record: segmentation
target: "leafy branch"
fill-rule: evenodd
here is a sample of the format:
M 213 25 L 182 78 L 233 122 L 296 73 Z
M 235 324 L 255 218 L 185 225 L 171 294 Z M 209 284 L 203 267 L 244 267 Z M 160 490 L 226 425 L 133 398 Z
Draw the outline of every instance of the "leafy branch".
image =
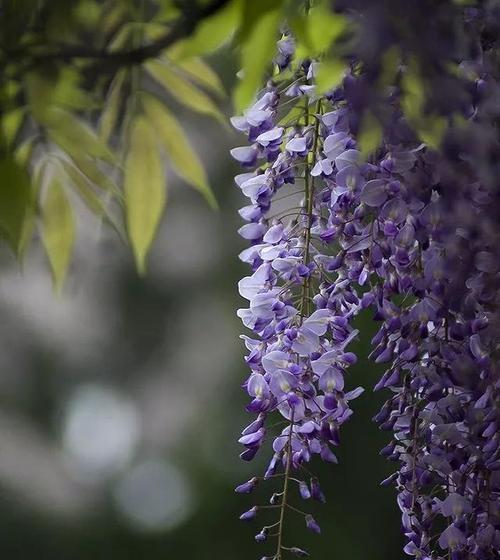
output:
M 198 6 L 190 2 L 188 6 L 167 32 L 149 44 L 138 47 L 113 51 L 106 49 L 97 49 L 81 45 L 76 46 L 66 45 L 60 45 L 54 50 L 38 52 L 25 48 L 8 49 L 3 51 L 3 58 L 11 63 L 20 60 L 30 60 L 33 65 L 41 64 L 54 61 L 67 63 L 77 59 L 98 60 L 103 63 L 103 67 L 116 66 L 128 66 L 140 64 L 148 60 L 156 57 L 163 51 L 176 43 L 192 34 L 200 22 L 208 18 L 228 4 L 232 0 L 214 0 L 206 5 Z

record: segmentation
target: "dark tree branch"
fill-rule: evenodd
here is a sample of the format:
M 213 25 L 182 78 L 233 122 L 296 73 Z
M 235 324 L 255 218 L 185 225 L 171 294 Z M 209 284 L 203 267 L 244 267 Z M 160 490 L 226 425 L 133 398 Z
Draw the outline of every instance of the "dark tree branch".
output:
M 97 60 L 107 66 L 124 66 L 140 64 L 146 60 L 156 57 L 160 52 L 191 34 L 200 22 L 214 14 L 231 0 L 212 0 L 209 4 L 197 7 L 193 7 L 190 11 L 183 14 L 164 35 L 152 43 L 137 48 L 111 52 L 105 49 L 96 50 L 85 46 L 73 46 L 61 47 L 52 51 L 38 53 L 23 49 L 4 51 L 6 60 L 29 59 L 31 64 L 58 61 L 68 62 L 77 59 Z

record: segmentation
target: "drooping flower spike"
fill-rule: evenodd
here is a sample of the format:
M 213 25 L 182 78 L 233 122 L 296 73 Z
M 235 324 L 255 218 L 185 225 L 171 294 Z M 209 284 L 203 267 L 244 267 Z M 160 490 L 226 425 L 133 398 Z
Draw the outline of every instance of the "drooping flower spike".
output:
M 251 461 L 268 440 L 273 453 L 266 472 L 237 487 L 237 492 L 250 493 L 261 479 L 279 480 L 281 487 L 268 505 L 258 505 L 243 514 L 241 519 L 253 519 L 261 507 L 276 512 L 277 520 L 256 535 L 258 543 L 275 539 L 273 560 L 308 554 L 284 538 L 287 515 L 303 515 L 306 528 L 318 534 L 321 528 L 310 514 L 291 504 L 291 498 L 326 500 L 315 477 L 310 478 L 308 464 L 314 456 L 335 464 L 340 427 L 353 414 L 349 403 L 364 391 L 349 380 L 348 369 L 357 359 L 348 346 L 357 335 L 351 324 L 357 314 L 370 308 L 381 327 L 372 341 L 371 359 L 388 367 L 374 389 L 388 389 L 393 393 L 374 420 L 393 437 L 381 453 L 399 466 L 397 472 L 385 482 L 396 484 L 407 554 L 424 559 L 493 559 L 500 549 L 500 379 L 497 359 L 500 330 L 500 222 L 494 209 L 498 198 L 496 182 L 483 181 L 466 157 L 455 161 L 419 142 L 392 95 L 382 146 L 366 162 L 355 137 L 359 120 L 351 94 L 363 76 L 347 70 L 342 86 L 324 96 L 315 95 L 313 66 L 319 63 L 306 61 L 299 65 L 288 89 L 270 82 L 246 115 L 233 119 L 234 126 L 247 134 L 250 145 L 232 150 L 233 157 L 250 170 L 236 177 L 236 183 L 250 203 L 239 211 L 245 223 L 238 231 L 251 245 L 239 255 L 253 272 L 239 282 L 239 292 L 249 305 L 237 313 L 253 336 L 244 336 L 250 374 L 244 385 L 249 397 L 248 412 L 257 416 L 241 433 L 242 459 Z M 293 56 L 291 39 L 281 45 L 277 66 L 285 70 Z M 477 120 L 489 118 L 480 105 L 464 111 L 464 118 Z M 280 109 L 290 96 L 297 97 L 293 120 Z

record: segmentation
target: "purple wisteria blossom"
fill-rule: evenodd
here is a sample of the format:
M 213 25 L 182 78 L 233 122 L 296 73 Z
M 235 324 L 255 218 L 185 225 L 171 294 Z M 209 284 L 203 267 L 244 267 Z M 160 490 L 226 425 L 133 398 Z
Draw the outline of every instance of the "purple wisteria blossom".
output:
M 236 183 L 249 203 L 239 211 L 245 223 L 238 232 L 250 244 L 239 256 L 252 270 L 239 284 L 240 295 L 248 302 L 237 314 L 253 335 L 244 337 L 250 374 L 243 385 L 249 396 L 247 411 L 257 416 L 241 433 L 242 459 L 251 460 L 263 446 L 272 455 L 266 472 L 237 487 L 238 493 L 250 493 L 261 479 L 277 478 L 283 486 L 267 506 L 256 506 L 242 515 L 242 519 L 252 519 L 260 507 L 276 508 L 279 520 L 256 535 L 258 543 L 276 538 L 275 560 L 287 554 L 307 556 L 301 548 L 285 546 L 283 532 L 285 514 L 302 511 L 289 505 L 290 485 L 296 485 L 301 499 L 326 500 L 317 479 L 307 475 L 312 457 L 336 464 L 335 448 L 340 443 L 340 427 L 352 416 L 351 402 L 363 392 L 347 372 L 357 358 L 349 346 L 358 334 L 351 322 L 360 312 L 370 312 L 380 326 L 372 341 L 371 359 L 387 368 L 373 388 L 392 393 L 374 419 L 392 438 L 380 453 L 396 464 L 398 470 L 382 484 L 395 484 L 405 538 L 405 553 L 421 560 L 489 560 L 500 556 L 500 371 L 498 366 L 500 331 L 500 228 L 497 178 L 480 174 L 464 150 L 436 152 L 420 141 L 404 115 L 394 92 L 386 106 L 383 141 L 368 160 L 358 144 L 359 108 L 355 91 L 363 86 L 363 75 L 348 70 L 342 85 L 322 97 L 315 94 L 313 61 L 300 64 L 288 88 L 271 82 L 244 116 L 233 119 L 234 126 L 247 134 L 250 145 L 232 150 L 233 157 L 251 170 L 236 177 Z M 472 100 L 462 115 L 471 127 L 489 119 L 489 105 Z M 277 67 L 286 69 L 292 57 L 293 39 L 281 44 Z M 291 121 L 280 107 L 292 97 L 299 109 Z M 307 529 L 319 534 L 320 526 L 309 513 L 303 513 Z

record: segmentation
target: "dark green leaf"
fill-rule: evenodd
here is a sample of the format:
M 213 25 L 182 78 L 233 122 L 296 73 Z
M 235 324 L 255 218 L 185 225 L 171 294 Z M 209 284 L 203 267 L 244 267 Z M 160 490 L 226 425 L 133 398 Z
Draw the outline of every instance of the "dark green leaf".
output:
M 34 197 L 33 190 L 28 173 L 25 168 L 15 161 L 14 157 L 5 157 L 0 160 L 0 229 L 7 239 L 12 248 L 17 255 L 21 254 L 25 243 L 26 230 L 33 217 L 34 207 Z

